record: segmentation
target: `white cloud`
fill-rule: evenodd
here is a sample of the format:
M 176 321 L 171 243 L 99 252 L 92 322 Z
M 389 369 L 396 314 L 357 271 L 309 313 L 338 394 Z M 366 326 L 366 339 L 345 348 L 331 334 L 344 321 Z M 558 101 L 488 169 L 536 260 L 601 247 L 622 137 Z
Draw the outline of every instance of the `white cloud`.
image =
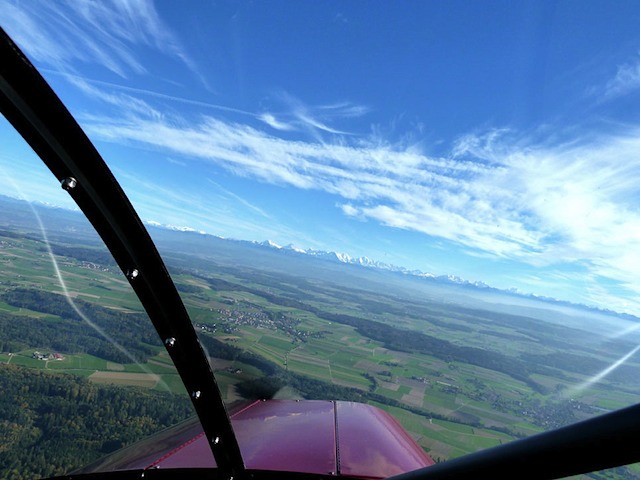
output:
M 619 97 L 640 89 L 640 60 L 619 66 L 615 76 L 605 84 L 604 94 L 605 98 L 612 98 Z
M 260 115 L 259 119 L 275 129 L 285 131 L 303 131 L 308 133 L 317 140 L 321 141 L 321 134 L 348 135 L 348 132 L 331 126 L 331 124 L 340 120 L 363 116 L 371 110 L 367 107 L 346 102 L 341 102 L 323 105 L 308 105 L 289 93 L 281 91 L 275 95 L 276 99 L 284 105 L 286 110 L 278 114 L 278 120 L 274 114 L 267 112 Z
M 353 217 L 357 217 L 359 213 L 359 211 L 357 208 L 350 204 L 341 204 L 343 205 L 339 205 L 339 207 L 343 212 L 345 215 Z
M 60 1 L 1 2 L 0 20 L 14 40 L 36 61 L 53 66 L 61 71 L 74 72 L 74 63 L 98 64 L 122 77 L 147 72 L 147 66 L 133 48 L 143 46 L 176 58 L 197 74 L 197 68 L 168 28 L 161 20 L 152 2 L 148 0 L 116 0 L 110 1 L 86 0 Z
M 277 130 L 286 131 L 290 131 L 296 129 L 292 125 L 282 122 L 276 119 L 273 114 L 267 113 L 262 113 L 258 118 L 268 125 Z

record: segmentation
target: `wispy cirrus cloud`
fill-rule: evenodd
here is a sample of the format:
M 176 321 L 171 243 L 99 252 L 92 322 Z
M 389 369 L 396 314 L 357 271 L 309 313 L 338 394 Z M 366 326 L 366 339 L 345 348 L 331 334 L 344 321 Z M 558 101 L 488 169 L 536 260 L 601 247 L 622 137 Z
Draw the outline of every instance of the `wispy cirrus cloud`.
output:
M 632 62 L 619 66 L 615 76 L 607 82 L 604 88 L 604 98 L 609 99 L 619 97 L 640 89 L 640 58 Z
M 210 179 L 206 179 L 209 183 L 215 186 L 215 188 L 225 196 L 232 198 L 235 202 L 239 203 L 251 211 L 258 214 L 263 217 L 267 219 L 272 220 L 273 218 L 270 214 L 266 212 L 261 208 L 255 205 L 244 198 L 238 195 L 214 181 Z
M 467 152 L 473 156 L 497 162 L 504 168 L 500 181 L 490 183 L 505 192 L 510 207 L 498 206 L 502 217 L 508 217 L 540 235 L 532 252 L 517 252 L 517 256 L 532 264 L 542 265 L 552 263 L 579 264 L 591 279 L 590 284 L 597 285 L 604 279 L 615 279 L 617 284 L 606 288 L 609 294 L 615 289 L 619 294 L 640 293 L 635 272 L 640 265 L 640 211 L 637 206 L 640 195 L 637 186 L 640 176 L 640 128 L 629 128 L 626 132 L 562 145 L 515 145 L 503 140 Z M 596 296 L 604 300 L 601 289 Z
M 615 74 L 610 69 L 606 73 L 603 80 L 595 84 L 590 85 L 585 92 L 588 97 L 595 99 L 596 103 L 608 102 L 615 99 L 629 95 L 640 90 L 640 51 L 625 62 L 618 64 L 615 68 Z
M 65 72 L 74 72 L 78 62 L 86 64 L 98 64 L 124 78 L 132 74 L 142 74 L 148 72 L 148 66 L 133 47 L 146 47 L 178 59 L 194 73 L 198 72 L 196 65 L 186 53 L 178 40 L 160 18 L 152 2 L 148 0 L 122 0 L 104 1 L 88 0 L 66 1 L 50 1 L 11 2 L 4 1 L 0 10 L 0 20 L 19 45 L 25 45 L 31 58 Z
M 317 140 L 321 140 L 323 134 L 346 135 L 350 133 L 332 126 L 336 122 L 365 115 L 370 111 L 368 107 L 347 102 L 341 102 L 322 105 L 308 105 L 289 93 L 281 91 L 276 94 L 276 99 L 284 106 L 284 110 L 278 113 L 270 112 L 264 112 L 258 116 L 260 120 L 276 130 L 285 131 L 302 131 L 307 133 Z
M 86 127 L 100 139 L 112 142 L 130 142 L 220 166 L 237 175 L 254 178 L 262 182 L 323 191 L 339 197 L 338 206 L 348 216 L 449 240 L 485 255 L 526 262 L 531 265 L 578 264 L 594 278 L 616 278 L 623 291 L 640 293 L 636 278 L 640 262 L 640 212 L 635 206 L 639 196 L 636 186 L 640 180 L 640 130 L 579 142 L 556 145 L 532 144 L 505 131 L 495 131 L 463 137 L 453 146 L 449 157 L 431 157 L 409 147 L 346 137 L 332 143 L 282 139 L 251 126 L 205 117 L 195 123 L 144 118 L 102 121 L 93 118 Z
M 262 113 L 257 117 L 262 121 L 271 127 L 277 130 L 284 131 L 291 131 L 296 130 L 296 127 L 292 124 L 276 119 L 274 115 L 270 113 Z

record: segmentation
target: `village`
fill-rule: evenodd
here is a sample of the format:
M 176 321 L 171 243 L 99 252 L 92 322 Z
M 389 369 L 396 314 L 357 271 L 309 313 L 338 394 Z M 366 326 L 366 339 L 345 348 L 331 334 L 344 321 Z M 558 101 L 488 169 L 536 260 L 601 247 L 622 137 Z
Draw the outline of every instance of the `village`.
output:
M 281 314 L 273 314 L 269 312 L 221 308 L 217 310 L 220 320 L 224 322 L 224 325 L 219 325 L 223 332 L 228 334 L 238 331 L 240 326 L 249 326 L 260 329 L 279 330 L 296 340 L 306 342 L 307 338 L 324 338 L 330 331 L 311 332 L 304 330 L 300 330 L 295 327 L 302 322 L 298 319 Z M 196 324 L 196 327 L 203 331 L 213 333 L 219 328 L 215 325 Z

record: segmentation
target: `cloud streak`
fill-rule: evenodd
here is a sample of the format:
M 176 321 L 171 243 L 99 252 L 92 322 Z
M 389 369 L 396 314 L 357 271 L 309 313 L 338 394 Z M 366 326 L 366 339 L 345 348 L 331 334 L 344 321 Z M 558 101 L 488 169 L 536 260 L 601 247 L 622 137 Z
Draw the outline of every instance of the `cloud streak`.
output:
M 272 216 L 270 215 L 262 209 L 248 201 L 244 198 L 223 187 L 218 183 L 210 179 L 207 179 L 210 184 L 214 185 L 216 189 L 222 193 L 223 195 L 231 198 L 245 207 L 249 210 L 261 216 L 266 219 L 273 220 Z
M 136 51 L 135 47 L 145 47 L 176 58 L 201 78 L 195 64 L 186 53 L 179 42 L 160 18 L 152 2 L 147 0 L 128 0 L 108 1 L 82 0 L 66 2 L 62 1 L 24 2 L 17 3 L 3 2 L 0 19 L 19 45 L 27 46 L 28 52 L 35 61 L 50 65 L 64 72 L 74 72 L 76 63 L 98 64 L 123 78 L 136 74 L 147 73 L 148 67 Z
M 353 104 L 349 102 L 342 102 L 324 105 L 309 106 L 292 95 L 285 92 L 279 92 L 275 97 L 284 104 L 286 111 L 282 113 L 263 112 L 257 118 L 276 130 L 305 132 L 318 141 L 322 141 L 322 134 L 343 135 L 349 135 L 349 132 L 332 127 L 331 124 L 339 120 L 361 117 L 371 111 L 368 107 Z
M 626 95 L 632 92 L 640 89 L 640 60 L 619 66 L 615 76 L 606 83 L 604 90 L 604 98 L 609 99 Z

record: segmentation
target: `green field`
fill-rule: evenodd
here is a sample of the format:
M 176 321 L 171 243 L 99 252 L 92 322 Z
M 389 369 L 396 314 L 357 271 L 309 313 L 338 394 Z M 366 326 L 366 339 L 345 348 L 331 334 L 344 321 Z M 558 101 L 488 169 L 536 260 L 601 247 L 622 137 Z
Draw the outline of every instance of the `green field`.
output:
M 593 355 L 579 346 L 532 348 L 546 338 L 559 346 L 558 333 L 573 333 L 556 326 L 548 333 L 535 330 L 530 318 L 520 323 L 502 313 L 492 328 L 489 312 L 455 308 L 441 303 L 358 288 L 333 285 L 329 280 L 306 283 L 286 274 L 228 267 L 221 269 L 200 259 L 195 269 L 188 257 L 178 257 L 180 269 L 175 278 L 193 322 L 199 325 L 198 334 L 214 338 L 269 362 L 281 371 L 314 379 L 332 385 L 360 391 L 368 401 L 392 413 L 428 453 L 439 460 L 456 457 L 597 414 L 604 409 L 618 408 L 640 401 L 640 386 L 609 379 L 568 397 L 561 394 L 568 382 L 578 383 L 589 377 L 569 364 L 533 368 L 520 360 L 527 355 L 553 355 L 558 351 L 594 361 L 610 362 L 611 356 Z M 67 373 L 87 377 L 91 382 L 136 386 L 161 391 L 184 393 L 184 388 L 164 348 L 156 345 L 142 362 L 116 361 L 95 355 L 30 343 L 17 351 L 0 353 L 0 362 L 46 371 Z M 69 322 L 67 317 L 18 306 L 5 302 L 2 294 L 17 288 L 51 292 L 62 292 L 40 242 L 28 239 L 12 239 L 0 264 L 0 277 L 11 280 L 0 284 L 0 312 L 15 319 L 28 318 L 51 324 Z M 100 305 L 109 311 L 132 315 L 143 310 L 116 266 L 100 267 L 66 255 L 57 260 L 70 296 L 80 302 Z M 239 399 L 237 386 L 265 375 L 258 366 L 241 361 L 225 359 L 212 361 L 222 396 L 228 403 Z M 494 369 L 482 358 L 475 358 L 475 349 L 462 350 L 458 346 L 481 347 L 504 361 Z M 437 342 L 431 350 L 411 342 L 416 336 L 429 334 L 424 341 L 447 341 L 452 354 L 442 353 Z M 38 360 L 33 352 L 63 355 L 63 360 Z M 529 368 L 518 371 L 508 368 L 511 360 L 517 368 Z

